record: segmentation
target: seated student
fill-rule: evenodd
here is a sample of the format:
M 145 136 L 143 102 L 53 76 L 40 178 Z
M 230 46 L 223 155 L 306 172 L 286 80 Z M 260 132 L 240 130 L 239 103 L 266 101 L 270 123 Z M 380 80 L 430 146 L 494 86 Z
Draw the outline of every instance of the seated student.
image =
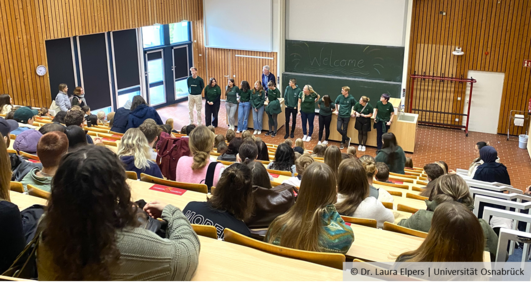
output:
M 97 126 L 98 124 L 98 119 L 96 115 L 92 115 L 91 112 L 90 107 L 87 105 L 86 105 L 81 108 L 81 109 L 85 115 L 85 119 L 87 122 L 87 126 L 90 127 Z
M 263 188 L 270 189 L 272 188 L 270 175 L 265 167 L 262 163 L 258 162 L 248 159 L 246 159 L 244 163 L 251 171 L 252 173 L 252 185 L 254 186 L 258 186 Z
M 156 153 L 153 149 L 155 144 L 160 134 L 160 130 L 158 126 L 155 122 L 155 121 L 151 119 L 148 119 L 142 123 L 138 129 L 144 134 L 146 138 L 150 148 L 149 151 L 151 160 L 156 160 L 157 156 L 157 151 Z
M 44 135 L 50 132 L 56 131 L 64 133 L 65 132 L 65 128 L 63 125 L 54 123 L 50 123 L 43 125 L 39 130 L 40 133 Z
M 84 114 L 81 110 L 72 109 L 67 112 L 67 113 L 64 119 L 64 123 L 67 127 L 73 125 L 83 128 L 85 119 Z M 91 144 L 95 144 L 91 136 L 87 134 L 86 135 L 87 143 Z
M 352 146 L 351 146 L 347 148 L 347 154 L 348 154 L 350 158 L 354 158 L 357 159 L 357 152 L 356 147 Z
M 208 129 L 215 134 L 216 134 L 215 131 L 215 127 L 211 125 L 207 126 Z
M 294 150 L 296 154 L 302 155 L 304 154 L 304 150 L 303 148 L 296 146 L 298 147 L 294 147 L 293 150 Z
M 341 150 L 336 146 L 333 145 L 328 147 L 325 151 L 324 162 L 325 163 L 330 166 L 333 171 L 336 175 L 337 178 L 337 175 L 339 166 L 342 160 L 341 154 Z
M 452 171 L 454 170 L 450 170 L 446 162 L 442 161 L 438 161 L 434 163 L 438 164 L 444 171 L 444 174 L 452 173 L 456 173 Z
M 351 156 L 346 153 L 341 153 L 342 160 L 351 159 Z
M 267 166 L 267 170 L 268 169 L 291 172 L 293 177 L 296 170 L 295 163 L 295 153 L 293 149 L 286 144 L 282 143 L 282 144 L 278 145 L 277 149 L 275 153 L 275 161 L 273 161 Z
M 253 135 L 249 130 L 244 130 L 246 131 L 243 131 L 241 136 L 243 140 L 244 139 L 245 140 L 247 138 L 249 138 L 253 139 L 254 142 L 255 137 Z
M 97 114 L 97 123 L 101 125 L 104 125 L 105 123 L 105 116 L 106 116 L 104 111 L 99 111 Z
M 65 134 L 66 134 L 69 141 L 69 148 L 68 152 L 70 153 L 75 151 L 80 148 L 85 146 L 88 145 L 87 138 L 85 131 L 80 127 L 76 125 L 72 125 L 65 128 Z
M 155 201 L 148 203 L 144 208 L 152 218 L 161 218 L 168 223 L 165 239 L 139 225 L 137 208 L 131 201 L 131 194 L 120 159 L 112 151 L 105 147 L 88 146 L 66 155 L 55 175 L 47 210 L 43 222 L 45 226 L 37 252 L 38 274 L 39 280 L 92 280 L 96 281 L 107 280 L 190 280 L 197 269 L 200 246 L 199 240 L 186 218 L 178 208 Z
M 13 145 L 13 149 L 17 151 L 18 152 L 25 152 L 31 154 L 36 154 L 37 152 L 37 145 L 39 141 L 42 136 L 42 133 L 34 129 L 30 129 L 19 134 L 16 138 Z
M 188 125 L 186 125 L 182 127 L 180 133 L 181 134 L 187 135 L 187 130 L 186 132 L 187 126 Z
M 18 136 L 21 133 L 30 129 L 34 129 L 38 128 L 37 126 L 33 126 L 34 118 L 38 113 L 39 112 L 28 107 L 21 107 L 15 111 L 13 119 L 19 123 L 19 128 L 10 132 L 10 133 Z
M 483 163 L 477 167 L 476 171 L 472 179 L 488 182 L 496 182 L 511 185 L 509 174 L 507 170 L 506 166 L 501 163 L 497 162 L 498 156 L 497 152 L 494 147 L 489 146 L 481 147 L 480 153 L 480 157 Z
M 11 167 L 9 161 L 9 157 L 5 140 L 3 134 L 7 133 L 8 136 L 10 131 L 5 131 L 11 127 L 5 125 L 2 117 L 0 120 L 0 226 L 2 229 L 2 233 L 0 233 L 0 249 L 1 253 L 0 262 L 0 271 L 4 271 L 8 269 L 22 251 L 26 245 L 21 216 L 19 209 L 16 205 L 10 202 L 10 195 Z
M 52 117 L 49 112 L 48 108 L 43 107 L 38 110 L 38 116 L 43 117 Z
M 370 195 L 370 188 L 363 165 L 358 159 L 348 159 L 340 163 L 338 177 L 338 195 L 337 202 L 335 206 L 339 214 L 359 218 L 376 219 L 379 228 L 382 228 L 385 221 L 394 223 L 394 216 L 392 211 L 384 207 L 383 204 L 374 197 Z
M 257 160 L 264 161 L 270 161 L 269 154 L 267 146 L 260 137 L 256 137 L 255 142 L 257 146 L 258 150 L 258 155 Z
M 189 135 L 185 137 L 189 137 L 189 136 L 191 133 L 196 127 L 196 125 L 192 124 L 188 125 L 186 127 L 186 134 Z
M 471 210 L 473 209 L 473 199 L 470 194 L 468 185 L 459 175 L 443 175 L 437 179 L 437 182 L 432 192 L 431 201 L 426 201 L 427 209 L 422 209 L 418 211 L 409 218 L 401 220 L 398 225 L 425 232 L 429 231 L 432 224 L 433 215 L 436 208 L 446 202 L 452 201 L 456 201 L 463 204 Z M 483 230 L 486 241 L 481 243 L 485 243 L 485 249 L 491 253 L 491 258 L 494 262 L 497 248 L 498 238 L 494 231 L 485 220 L 480 219 L 479 222 Z
M 283 143 L 287 144 L 291 147 L 293 148 L 293 141 L 290 139 L 285 139 Z
M 238 137 L 232 139 L 228 146 L 226 151 L 221 155 L 219 156 L 217 160 L 220 161 L 237 161 L 237 156 L 240 147 L 243 142 L 242 138 Z
M 152 149 L 146 137 L 142 132 L 142 131 L 136 128 L 128 129 L 121 140 L 117 154 L 124 165 L 126 171 L 133 171 L 137 173 L 137 177 L 140 178 L 141 173 L 160 178 L 163 178 L 161 171 L 157 164 L 150 160 Z
M 484 163 L 480 156 L 480 151 L 483 147 L 488 146 L 490 146 L 488 142 L 479 141 L 481 142 L 477 142 L 474 148 L 474 152 L 477 156 L 477 158 L 473 160 L 473 161 L 469 167 L 468 174 L 468 176 L 473 177 L 476 171 L 478 166 L 482 165 Z M 497 163 L 501 163 L 500 162 L 499 156 L 496 160 Z
M 228 129 L 225 136 L 228 144 L 229 143 L 236 137 L 235 135 L 235 132 L 233 130 L 229 129 Z
M 405 168 L 406 169 L 414 170 L 412 169 L 414 169 L 413 164 L 412 158 L 408 157 L 406 157 Z
M 298 188 L 300 187 L 302 178 L 306 169 L 313 163 L 314 163 L 314 159 L 308 154 L 304 154 L 295 161 L 296 170 L 298 175 L 285 180 L 281 183 L 292 185 Z
M 374 177 L 377 173 L 377 169 L 375 163 L 374 157 L 367 155 L 363 155 L 365 156 L 361 156 L 359 160 L 361 161 L 365 169 L 370 189 L 370 195 L 382 202 L 393 202 L 394 200 L 392 196 L 383 188 L 377 188 L 373 185 L 373 181 Z
M 485 239 L 485 227 L 481 223 L 482 219 L 478 220 L 476 216 L 463 204 L 455 201 L 446 201 L 437 207 L 431 214 L 429 230 L 428 235 L 418 249 L 403 253 L 395 260 L 398 262 L 483 262 L 483 254 Z
M 127 126 L 128 122 L 128 118 L 131 111 L 131 107 L 132 103 L 131 100 L 128 100 L 123 107 L 120 108 L 119 107 L 114 116 L 113 124 L 110 130 L 114 132 L 121 133 L 125 133 Z
M 219 143 L 224 142 L 225 142 L 225 137 L 221 134 L 219 134 L 215 136 L 214 144 L 216 147 L 216 149 L 218 144 L 219 146 Z
M 218 239 L 223 239 L 224 235 L 224 229 L 228 228 L 243 235 L 250 237 L 250 232 L 243 220 L 249 218 L 253 210 L 252 181 L 252 174 L 250 169 L 244 164 L 237 163 L 228 167 L 223 173 L 211 197 L 205 202 L 189 202 L 183 210 L 183 212 L 191 224 L 211 225 L 217 227 Z M 202 128 L 203 126 L 197 127 Z
M 216 162 L 211 163 L 210 154 L 213 148 L 214 139 L 214 135 L 205 125 L 200 125 L 189 133 L 189 146 L 192 156 L 193 157 L 182 156 L 177 163 L 176 172 L 176 181 L 188 183 L 206 184 L 212 186 L 216 186 L 224 168 L 223 164 Z M 213 171 L 212 180 L 206 180 L 209 172 Z
M 226 141 L 222 141 L 218 144 L 217 145 L 216 149 L 218 154 L 223 154 L 227 151 L 228 147 L 226 143 L 224 142 Z
M 115 112 L 109 112 L 111 113 L 107 114 L 107 120 L 109 121 L 109 125 L 108 126 L 112 128 L 114 121 Z
M 174 133 L 178 133 L 174 128 L 174 122 L 173 118 L 168 118 L 165 123 L 166 126 L 167 124 L 170 128 L 170 132 Z
M 334 205 L 337 197 L 335 175 L 328 165 L 321 163 L 312 163 L 305 171 L 295 205 L 286 213 L 278 217 L 270 224 L 266 236 L 265 241 L 273 244 L 295 249 L 320 252 L 345 253 L 349 250 L 354 240 L 354 236 L 352 228 L 346 224 L 336 210 Z
M 419 195 L 426 197 L 430 197 L 433 189 L 437 181 L 437 177 L 438 178 L 446 173 L 444 171 L 440 166 L 440 165 L 435 163 L 431 163 L 424 166 L 424 168 L 423 168 L 426 173 L 428 177 L 428 184 L 424 189 Z
M 295 140 L 295 147 L 299 147 L 302 148 L 303 152 L 305 151 L 304 143 L 302 139 L 300 138 L 299 138 Z M 302 152 L 301 154 L 303 154 Z M 291 145 L 290 146 L 291 148 Z
M 8 113 L 13 110 L 13 100 L 10 95 L 6 94 L 1 94 L 0 97 L 0 114 L 6 115 Z
M 311 156 L 313 157 L 317 157 L 324 158 L 324 154 L 327 147 L 325 146 L 327 145 L 319 144 L 313 148 L 313 152 Z
M 57 113 L 56 114 L 52 121 L 53 123 L 62 124 L 64 123 L 64 119 L 67 113 L 66 111 L 61 111 Z
M 383 144 L 383 148 L 380 150 L 375 158 L 375 162 L 383 162 L 387 164 L 389 168 L 392 173 L 404 174 L 405 162 L 406 158 L 403 150 L 397 143 L 396 138 L 394 134 L 389 132 L 382 135 Z
M 5 119 L 7 120 L 12 119 L 10 120 L 14 120 L 14 115 L 15 111 L 14 110 L 10 111 L 10 112 L 6 114 Z
M 238 153 L 236 156 L 237 162 L 242 163 L 246 161 L 253 161 L 257 159 L 258 155 L 258 149 L 256 145 L 256 144 L 252 138 L 246 138 L 241 145 Z
M 140 126 L 146 119 L 150 118 L 154 120 L 159 125 L 163 124 L 161 119 L 158 113 L 154 108 L 147 105 L 143 97 L 138 95 L 133 98 L 133 101 L 131 107 L 131 111 L 128 117 L 128 121 L 126 129 L 127 130 L 131 128 L 136 128 Z
M 387 165 L 385 163 L 381 162 L 377 162 L 375 165 L 377 170 L 377 172 L 375 176 L 375 179 L 380 182 L 391 183 L 391 184 L 394 182 L 390 182 L 389 179 L 389 169 Z
M 42 165 L 42 169 L 36 168 L 32 169 L 21 181 L 26 192 L 28 191 L 27 184 L 32 185 L 45 191 L 50 192 L 52 179 L 58 168 L 61 160 L 68 150 L 68 137 L 62 132 L 54 131 L 43 135 L 39 141 L 37 147 L 37 155 Z
M 8 156 L 11 167 L 10 179 L 13 181 L 20 181 L 34 168 L 42 168 L 42 165 L 39 163 L 33 163 L 28 161 L 23 157 L 14 153 L 10 153 Z M 13 120 L 5 120 L 0 116 L 0 134 L 2 134 L 2 139 L 5 144 L 7 149 L 10 145 L 11 141 L 9 135 L 11 131 L 18 128 L 18 123 Z

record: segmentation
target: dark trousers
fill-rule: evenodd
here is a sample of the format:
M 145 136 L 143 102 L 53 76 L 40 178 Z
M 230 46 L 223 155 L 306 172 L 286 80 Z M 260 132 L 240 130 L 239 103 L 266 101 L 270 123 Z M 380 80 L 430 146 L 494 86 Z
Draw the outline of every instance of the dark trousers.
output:
M 220 107 L 220 100 L 216 101 L 211 105 L 207 103 L 205 103 L 205 125 L 208 126 L 213 125 L 211 126 L 218 127 L 218 115 Z
M 323 134 L 323 130 L 325 130 L 325 139 L 323 140 L 327 141 L 329 137 L 330 133 L 330 127 L 332 115 L 325 116 L 319 115 L 319 140 L 320 142 Z
M 290 115 L 292 118 L 292 124 L 291 133 L 294 133 L 296 125 L 296 121 L 298 110 L 297 108 L 292 108 L 286 107 L 285 110 L 285 125 L 286 135 L 289 135 L 290 131 L 289 129 L 289 125 Z
M 303 135 L 305 135 L 312 136 L 314 127 L 314 123 L 315 113 L 305 113 L 301 111 L 302 127 L 303 131 Z M 308 123 L 309 130 L 307 135 L 307 122 Z
M 348 126 L 348 125 L 350 121 L 350 116 L 345 118 L 341 117 L 338 116 L 337 125 L 337 131 L 342 135 L 342 139 L 341 143 L 343 143 L 348 140 L 347 134 Z
M 269 128 L 269 132 L 272 133 L 276 134 L 278 123 L 277 119 L 278 115 L 279 114 L 269 114 L 268 112 Z
M 385 133 L 387 133 L 390 127 L 391 126 L 386 126 L 386 130 L 387 131 L 383 132 L 383 127 L 382 127 L 385 122 L 379 121 L 379 122 L 375 124 L 377 132 L 377 149 L 379 150 L 381 149 L 383 144 L 382 139 L 382 135 Z

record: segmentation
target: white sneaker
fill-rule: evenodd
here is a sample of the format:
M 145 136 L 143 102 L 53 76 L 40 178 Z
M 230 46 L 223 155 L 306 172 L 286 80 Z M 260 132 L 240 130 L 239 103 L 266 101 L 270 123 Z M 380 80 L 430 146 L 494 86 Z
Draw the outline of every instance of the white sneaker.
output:
M 363 150 L 363 146 L 361 145 L 359 145 L 357 151 L 363 151 L 362 148 Z
M 317 145 L 321 145 L 322 144 L 320 140 Z
M 257 135 L 260 135 L 261 133 L 261 131 L 258 131 Z
M 328 145 L 328 141 L 325 141 L 321 144 L 325 145 Z
M 306 140 L 306 142 L 310 142 L 312 137 L 310 136 L 308 136 Z
M 363 152 L 367 151 L 366 150 L 366 146 L 363 146 L 362 149 Z
M 258 130 L 255 130 L 253 134 L 254 135 L 256 135 L 258 132 Z
M 239 130 L 235 133 L 240 134 L 240 131 Z
M 308 136 L 306 135 L 304 135 L 302 139 L 303 142 L 305 142 Z

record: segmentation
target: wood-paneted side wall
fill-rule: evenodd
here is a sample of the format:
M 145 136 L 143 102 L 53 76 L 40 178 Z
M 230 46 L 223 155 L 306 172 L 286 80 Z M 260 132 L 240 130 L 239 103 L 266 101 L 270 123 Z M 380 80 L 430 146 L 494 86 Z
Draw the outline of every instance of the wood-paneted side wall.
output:
M 523 61 L 531 58 L 531 0 L 414 0 L 408 72 L 436 76 L 466 77 L 469 70 L 505 73 L 501 107 L 499 111 L 498 133 L 506 133 L 508 125 L 509 110 L 526 110 L 531 96 L 530 78 L 531 68 L 523 68 Z M 437 99 L 447 101 L 448 105 L 448 112 L 463 113 L 466 90 L 465 84 L 454 83 L 443 86 L 435 82 L 431 87 L 424 85 L 424 90 L 415 91 L 415 94 L 425 94 L 414 100 L 415 104 L 423 103 L 425 109 L 433 109 Z M 450 53 L 458 46 L 462 47 L 465 54 L 461 56 L 455 56 Z M 525 132 L 524 128 L 510 126 L 511 135 Z M 456 124 L 455 120 L 456 116 L 446 117 L 450 122 Z M 429 120 L 436 122 L 445 116 L 433 117 Z M 438 93 L 439 97 L 428 96 L 431 93 Z M 411 90 L 411 80 L 408 80 L 408 90 Z M 419 82 L 414 87 L 421 87 Z

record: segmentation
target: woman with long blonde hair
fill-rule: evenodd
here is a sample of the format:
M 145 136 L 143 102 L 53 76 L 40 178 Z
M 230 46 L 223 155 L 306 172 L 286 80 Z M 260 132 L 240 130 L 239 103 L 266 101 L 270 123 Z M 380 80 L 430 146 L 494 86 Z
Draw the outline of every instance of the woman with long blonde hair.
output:
M 342 161 L 342 157 L 340 149 L 336 146 L 330 146 L 325 150 L 324 159 L 324 163 L 331 167 L 332 170 L 336 176 L 337 178 L 338 170 L 339 166 Z
M 413 251 L 406 252 L 402 254 L 397 258 L 396 262 L 483 262 L 483 251 L 485 238 L 482 227 L 476 216 L 462 203 L 454 201 L 450 201 L 442 204 L 435 209 L 431 223 L 431 227 L 426 238 L 419 248 Z
M 253 126 L 255 130 L 253 135 L 261 135 L 264 107 L 265 97 L 265 93 L 263 89 L 261 81 L 257 80 L 255 83 L 251 93 L 251 102 L 253 117 L 253 121 L 254 125 Z
M 161 171 L 157 164 L 151 160 L 151 149 L 147 139 L 143 133 L 137 128 L 132 128 L 127 130 L 122 139 L 117 153 L 121 160 L 124 164 L 126 171 L 133 171 L 137 173 L 139 179 L 141 174 L 142 173 L 160 178 L 163 178 Z
M 312 163 L 305 171 L 301 183 L 299 194 L 295 205 L 286 213 L 276 218 L 271 224 L 266 235 L 266 242 L 286 247 L 303 250 L 321 252 L 346 253 L 354 240 L 354 235 L 351 227 L 346 225 L 336 210 L 334 206 L 337 197 L 336 186 L 336 178 L 330 167 L 323 163 Z
M 311 137 L 313 133 L 315 113 L 315 104 L 320 98 L 319 94 L 316 93 L 311 85 L 305 85 L 301 94 L 299 98 L 298 106 L 299 112 L 300 110 L 302 120 L 303 136 L 302 140 L 305 142 L 311 142 Z M 307 124 L 309 129 L 307 133 Z
M 211 163 L 210 154 L 214 146 L 215 138 L 215 134 L 210 131 L 206 126 L 200 125 L 188 133 L 189 139 L 189 146 L 192 156 L 182 156 L 177 163 L 176 172 L 176 181 L 190 183 L 197 183 L 206 184 L 209 188 L 216 185 L 220 178 L 224 168 L 222 164 L 217 162 Z M 212 180 L 207 180 L 208 171 L 213 171 Z

